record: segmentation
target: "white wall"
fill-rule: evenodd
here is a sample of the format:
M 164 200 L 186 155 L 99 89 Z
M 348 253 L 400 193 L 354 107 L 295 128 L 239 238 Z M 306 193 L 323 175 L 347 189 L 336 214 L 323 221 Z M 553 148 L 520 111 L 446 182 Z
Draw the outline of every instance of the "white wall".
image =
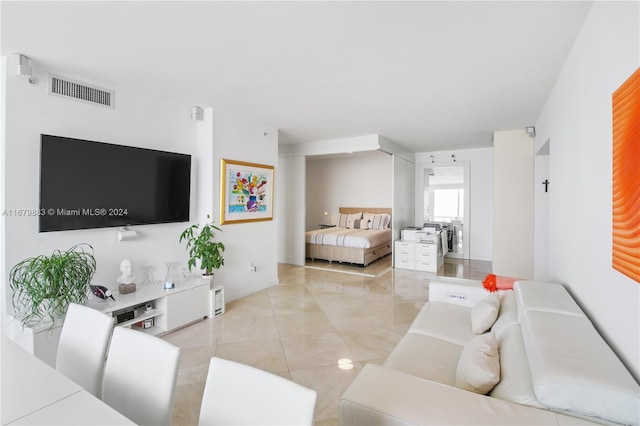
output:
M 306 161 L 304 156 L 279 156 L 278 163 L 278 178 L 276 182 L 276 203 L 278 215 L 278 262 L 303 266 L 305 262 L 305 243 L 304 238 L 306 209 L 305 190 Z
M 360 154 L 346 157 L 319 159 L 307 156 L 306 173 L 306 230 L 317 229 L 319 224 L 327 222 L 324 212 L 328 212 L 328 216 L 337 219 L 338 207 L 392 207 L 392 156 L 382 153 L 374 152 L 366 155 Z
M 216 223 L 220 224 L 220 159 L 227 159 L 274 166 L 274 186 L 281 178 L 278 163 L 278 133 L 277 129 L 237 113 L 215 108 L 208 108 L 205 113 L 203 134 L 198 143 L 210 143 L 212 147 L 211 155 L 198 160 L 206 163 L 210 161 L 211 177 L 203 176 L 204 181 L 198 183 L 208 189 L 212 195 L 210 200 L 202 199 L 198 206 L 199 215 L 202 216 L 209 212 Z M 278 212 L 274 203 L 274 220 L 255 222 L 221 225 L 222 232 L 218 237 L 225 245 L 225 265 L 215 275 L 215 282 L 225 285 L 225 297 L 228 302 L 278 284 L 277 255 L 278 251 L 277 228 Z M 206 139 L 212 125 L 211 140 Z M 254 273 L 250 268 L 253 262 L 257 269 Z M 274 200 L 278 196 L 274 189 Z
M 190 121 L 187 107 L 141 96 L 101 82 L 94 82 L 61 70 L 55 72 L 70 78 L 116 90 L 116 108 L 112 110 L 48 95 L 46 70 L 34 66 L 34 75 L 41 82 L 36 86 L 29 85 L 25 79 L 9 73 L 2 76 L 6 80 L 5 103 L 5 155 L 3 159 L 5 167 L 5 200 L 7 209 L 26 209 L 39 208 L 39 172 L 40 134 L 44 133 L 191 154 L 195 154 L 195 123 Z M 6 279 L 9 269 L 22 259 L 42 254 L 50 254 L 57 249 L 67 249 L 78 243 L 87 243 L 93 246 L 98 268 L 93 282 L 115 289 L 121 260 L 128 257 L 137 265 L 153 265 L 155 276 L 160 279 L 165 275 L 164 261 L 173 260 L 186 261 L 185 249 L 177 241 L 187 223 L 136 226 L 132 228 L 138 232 L 138 239 L 121 243 L 117 241 L 117 228 L 110 228 L 38 233 L 38 218 L 34 216 L 5 217 L 6 271 L 2 277 L 3 287 L 8 288 Z M 141 269 L 135 271 L 141 280 Z M 192 197 L 192 215 L 195 204 Z
M 549 161 L 548 148 L 549 144 L 546 144 L 541 153 L 537 151 L 534 162 L 534 226 L 533 263 L 533 276 L 535 280 L 545 281 L 549 281 L 549 273 L 548 269 L 549 261 L 548 251 L 549 239 L 549 191 L 545 192 L 545 187 L 542 182 L 549 179 Z
M 4 212 L 6 205 L 5 199 L 6 175 L 6 137 L 6 122 L 5 118 L 6 102 L 6 78 L 3 77 L 7 75 L 7 56 L 1 56 L 1 69 L 0 88 L 0 130 L 0 169 L 0 211 Z M 0 215 L 0 328 L 8 323 L 8 316 L 6 298 L 7 294 L 6 289 L 6 277 L 8 273 L 6 261 L 6 215 Z
M 494 132 L 493 195 L 493 259 L 492 270 L 496 274 L 528 279 L 533 279 L 533 228 L 534 206 L 533 180 L 534 176 L 534 143 L 533 138 L 529 137 L 525 129 Z
M 640 284 L 612 269 L 611 262 L 612 236 L 612 135 L 611 94 L 640 66 L 640 4 L 636 2 L 594 2 L 592 8 L 536 125 L 538 146 L 550 139 L 550 207 L 549 269 L 550 279 L 565 284 L 590 316 L 596 326 L 636 377 L 640 379 Z
M 420 203 L 423 197 L 417 192 L 422 190 L 424 183 L 424 168 L 431 164 L 431 154 L 435 162 L 446 162 L 451 161 L 451 154 L 455 155 L 456 161 L 465 161 L 469 163 L 470 176 L 469 181 L 470 188 L 469 215 L 468 224 L 470 229 L 469 242 L 470 246 L 469 251 L 470 260 L 492 261 L 492 251 L 493 209 L 492 205 L 493 193 L 492 185 L 493 163 L 492 148 L 473 149 L 449 151 L 425 152 L 417 153 L 415 157 L 416 161 L 416 202 L 415 225 L 420 227 L 423 223 L 422 218 L 422 207 Z
M 392 222 L 393 240 L 401 238 L 401 230 L 409 226 L 413 226 L 415 219 L 414 215 L 415 195 L 415 163 L 397 155 L 393 155 L 393 209 Z
M 192 177 L 191 222 L 202 221 L 208 212 L 219 224 L 219 190 L 220 158 L 277 165 L 277 130 L 237 114 L 207 109 L 207 122 L 193 122 L 189 116 L 191 106 L 170 103 L 111 87 L 103 82 L 94 82 L 62 70 L 49 70 L 70 78 L 116 90 L 116 108 L 112 110 L 47 95 L 46 70 L 34 68 L 34 74 L 40 81 L 39 85 L 31 86 L 23 78 L 5 74 L 6 125 L 4 129 L 5 204 L 7 209 L 37 208 L 39 200 L 39 134 L 43 133 L 192 154 Z M 154 278 L 162 279 L 166 273 L 164 261 L 180 261 L 186 267 L 187 254 L 184 244 L 178 242 L 179 235 L 190 223 L 135 226 L 139 238 L 121 243 L 116 240 L 117 228 L 38 233 L 37 217 L 5 217 L 5 273 L 2 278 L 3 289 L 7 289 L 6 275 L 11 267 L 24 258 L 67 248 L 85 241 L 93 246 L 98 266 L 94 282 L 115 289 L 121 259 L 130 258 L 136 266 L 153 265 Z M 276 211 L 274 221 L 224 226 L 220 238 L 226 245 L 225 266 L 215 274 L 217 282 L 225 284 L 227 302 L 277 283 Z M 253 262 L 257 267 L 257 272 L 250 272 L 249 265 Z M 135 271 L 141 281 L 142 274 L 139 268 Z

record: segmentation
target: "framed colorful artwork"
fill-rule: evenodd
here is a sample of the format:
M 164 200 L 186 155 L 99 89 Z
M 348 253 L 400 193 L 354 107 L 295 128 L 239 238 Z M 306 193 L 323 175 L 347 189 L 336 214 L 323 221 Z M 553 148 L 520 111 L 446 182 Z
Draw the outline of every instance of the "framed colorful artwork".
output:
M 640 283 L 640 69 L 638 69 L 612 94 L 613 160 L 612 199 L 612 232 L 612 265 L 614 269 Z
M 274 170 L 273 166 L 221 159 L 221 183 L 220 224 L 229 224 L 273 220 Z

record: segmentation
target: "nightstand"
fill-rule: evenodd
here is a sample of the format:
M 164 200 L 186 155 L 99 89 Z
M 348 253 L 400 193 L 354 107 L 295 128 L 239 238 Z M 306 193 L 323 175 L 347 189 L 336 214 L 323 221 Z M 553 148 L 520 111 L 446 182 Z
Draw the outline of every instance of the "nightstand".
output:
M 330 224 L 321 224 L 319 225 L 320 229 L 324 229 L 329 228 L 336 227 L 336 225 Z

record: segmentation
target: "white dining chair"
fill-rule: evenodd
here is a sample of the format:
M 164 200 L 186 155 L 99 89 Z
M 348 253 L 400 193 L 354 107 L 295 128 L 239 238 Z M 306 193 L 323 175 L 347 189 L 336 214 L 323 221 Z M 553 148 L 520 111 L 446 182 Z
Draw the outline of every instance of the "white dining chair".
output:
M 105 367 L 103 386 L 103 401 L 139 425 L 170 425 L 175 399 L 175 392 L 181 354 L 181 349 L 157 337 L 123 327 L 115 327 Z
M 71 303 L 68 308 L 63 324 L 57 350 L 56 365 L 57 370 L 81 386 L 96 397 L 101 397 L 103 375 L 106 357 L 114 325 L 114 318 L 88 306 Z
M 210 363 L 200 410 L 199 425 L 312 425 L 316 399 L 316 392 L 284 378 L 256 368 L 224 359 L 213 357 Z

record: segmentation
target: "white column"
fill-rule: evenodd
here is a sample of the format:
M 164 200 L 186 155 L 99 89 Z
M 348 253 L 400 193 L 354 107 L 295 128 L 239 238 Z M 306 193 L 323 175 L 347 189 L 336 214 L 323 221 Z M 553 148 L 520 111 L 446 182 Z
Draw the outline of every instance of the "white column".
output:
M 528 136 L 526 129 L 520 130 L 494 132 L 493 217 L 493 270 L 495 274 L 529 279 L 533 278 L 533 217 L 534 139 Z

